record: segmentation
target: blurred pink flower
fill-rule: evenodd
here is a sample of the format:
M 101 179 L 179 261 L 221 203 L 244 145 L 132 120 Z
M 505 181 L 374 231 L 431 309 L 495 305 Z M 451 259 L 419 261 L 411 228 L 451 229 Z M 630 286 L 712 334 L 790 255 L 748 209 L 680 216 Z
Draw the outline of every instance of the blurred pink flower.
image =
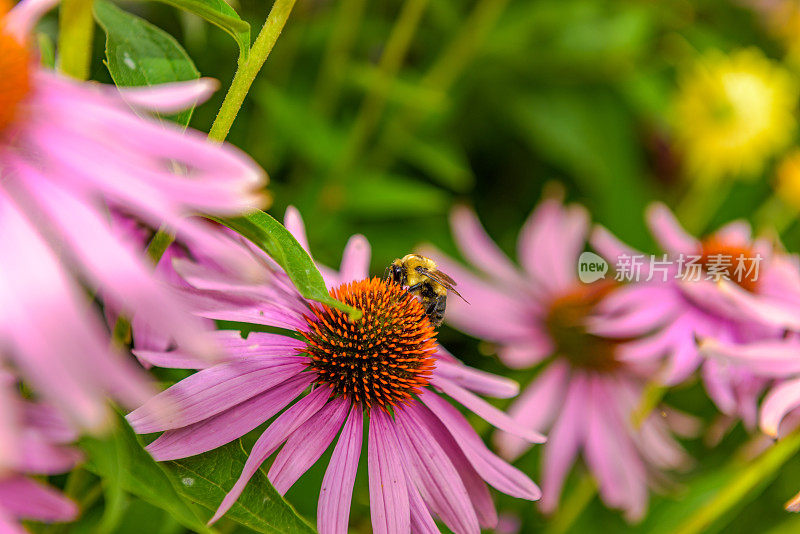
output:
M 670 435 L 670 424 L 677 414 L 662 419 L 661 414 L 648 417 L 637 431 L 631 425 L 631 415 L 640 400 L 644 385 L 652 369 L 620 359 L 618 342 L 593 333 L 592 328 L 603 323 L 604 317 L 597 312 L 603 300 L 615 291 L 614 284 L 604 279 L 587 285 L 577 279 L 579 253 L 583 251 L 589 226 L 588 215 L 582 206 L 563 206 L 559 198 L 547 198 L 534 210 L 518 238 L 518 258 L 525 270 L 514 265 L 485 232 L 475 214 L 465 207 L 453 211 L 450 224 L 461 253 L 481 273 L 477 276 L 429 246 L 420 250 L 458 282 L 459 290 L 471 304 L 449 298 L 446 322 L 463 331 L 496 344 L 500 361 L 513 368 L 544 367 L 508 412 L 517 424 L 535 432 L 550 429 L 543 454 L 542 497 L 540 504 L 545 513 L 556 509 L 563 483 L 580 451 L 598 483 L 600 496 L 608 506 L 623 509 L 628 520 L 637 520 L 646 513 L 649 485 L 656 483 L 658 470 L 682 467 L 689 459 Z M 509 433 L 498 433 L 496 443 L 504 455 L 513 460 L 527 450 L 528 445 Z
M 202 223 L 187 217 L 197 213 L 234 214 L 254 208 L 261 200 L 257 191 L 266 181 L 263 172 L 245 155 L 231 147 L 209 144 L 201 133 L 154 120 L 141 118 L 134 112 L 172 112 L 192 106 L 212 93 L 215 84 L 209 80 L 121 90 L 68 80 L 35 65 L 27 37 L 40 15 L 55 4 L 55 0 L 23 0 L 6 14 L 0 10 L 0 250 L 0 303 L 0 343 L 3 355 L 39 393 L 83 427 L 97 428 L 106 421 L 104 402 L 108 396 L 129 405 L 138 405 L 151 393 L 143 374 L 110 347 L 109 335 L 87 300 L 83 283 L 100 296 L 107 305 L 176 340 L 182 348 L 201 358 L 218 354 L 212 338 L 159 278 L 143 253 L 112 229 L 108 210 L 119 210 L 154 228 L 164 224 L 185 241 L 199 242 L 224 265 L 253 269 L 252 260 Z
M 0 532 L 21 533 L 26 532 L 19 523 L 22 519 L 44 522 L 57 522 L 74 520 L 78 513 L 77 505 L 54 489 L 33 479 L 32 475 L 52 475 L 69 471 L 81 458 L 80 453 L 66 445 L 78 437 L 54 409 L 44 404 L 23 400 L 13 392 L 13 377 L 0 369 Z
M 739 221 L 730 223 L 701 241 L 687 234 L 665 206 L 656 203 L 648 211 L 647 219 L 652 232 L 672 263 L 666 282 L 661 272 L 646 282 L 647 272 L 643 271 L 641 281 L 626 286 L 604 303 L 603 312 L 613 317 L 597 328 L 597 333 L 618 338 L 639 338 L 621 348 L 621 357 L 627 361 L 647 362 L 664 365 L 659 378 L 665 385 L 674 385 L 683 381 L 702 364 L 702 377 L 708 394 L 724 414 L 739 417 L 751 428 L 756 423 L 758 398 L 768 380 L 744 365 L 731 365 L 716 359 L 702 360 L 695 340 L 707 338 L 735 344 L 766 340 L 780 340 L 787 328 L 797 329 L 800 325 L 800 275 L 797 258 L 786 254 L 765 239 L 752 239 L 749 224 Z M 591 242 L 610 262 L 624 255 L 640 255 L 619 242 L 603 229 L 598 229 Z M 717 271 L 727 277 L 709 276 L 713 258 L 732 257 L 731 265 Z M 735 273 L 740 255 L 745 259 L 761 257 L 758 261 L 744 266 L 749 270 Z M 686 265 L 692 256 L 700 270 L 693 274 Z M 678 267 L 681 257 L 684 261 L 683 267 Z
M 216 521 L 233 505 L 258 467 L 283 445 L 269 469 L 269 480 L 282 495 L 320 458 L 341 430 L 322 484 L 318 508 L 318 528 L 322 534 L 347 532 L 352 492 L 362 446 L 364 417 L 368 419 L 367 451 L 372 525 L 375 533 L 437 532 L 432 512 L 456 533 L 480 533 L 480 526 L 493 527 L 498 518 L 486 483 L 509 495 L 534 500 L 540 496 L 539 489 L 528 477 L 489 451 L 461 413 L 440 395 L 445 394 L 494 425 L 538 443 L 544 440 L 538 433 L 521 429 L 506 415 L 472 392 L 507 398 L 519 390 L 514 382 L 466 367 L 436 345 L 434 332 L 419 302 L 400 286 L 368 276 L 370 248 L 363 236 L 353 236 L 347 244 L 339 273 L 322 268 L 331 293 L 364 310 L 361 326 L 350 323 L 344 314 L 305 300 L 297 293 L 285 273 L 259 252 L 270 278 L 265 285 L 246 285 L 209 267 L 184 261 L 176 262 L 176 268 L 191 286 L 199 315 L 210 318 L 267 325 L 295 331 L 299 337 L 253 332 L 244 340 L 237 331 L 218 331 L 217 336 L 235 358 L 230 362 L 208 367 L 173 386 L 127 417 L 137 433 L 165 432 L 146 448 L 158 460 L 178 459 L 208 451 L 240 437 L 278 414 L 253 447 L 241 476 L 211 520 Z M 155 363 L 193 365 L 177 351 L 143 355 Z M 307 248 L 303 225 L 296 211 L 290 208 L 285 224 Z M 166 419 L 147 409 L 152 402 L 178 415 Z

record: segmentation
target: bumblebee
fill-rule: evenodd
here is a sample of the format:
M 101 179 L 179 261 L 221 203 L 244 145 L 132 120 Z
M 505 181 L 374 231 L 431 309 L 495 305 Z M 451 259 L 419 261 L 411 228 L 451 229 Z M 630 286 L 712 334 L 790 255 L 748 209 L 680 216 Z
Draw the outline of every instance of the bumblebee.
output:
M 386 271 L 386 279 L 390 280 L 407 288 L 408 292 L 418 297 L 425 308 L 425 312 L 434 328 L 438 328 L 441 324 L 445 314 L 447 294 L 449 290 L 467 302 L 454 288 L 456 282 L 448 275 L 438 270 L 435 262 L 427 257 L 415 254 L 409 254 L 401 258 L 395 259 Z

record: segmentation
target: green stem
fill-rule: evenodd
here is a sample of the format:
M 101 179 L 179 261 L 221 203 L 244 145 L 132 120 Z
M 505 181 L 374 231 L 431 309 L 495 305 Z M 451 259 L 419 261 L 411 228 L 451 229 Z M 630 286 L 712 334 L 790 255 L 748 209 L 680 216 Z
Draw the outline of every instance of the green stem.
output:
M 643 390 L 639 403 L 635 410 L 631 415 L 631 421 L 634 428 L 638 429 L 660 402 L 668 389 L 658 382 L 653 381 L 648 383 Z
M 563 534 L 569 531 L 581 514 L 597 494 L 597 485 L 594 479 L 590 473 L 584 471 L 580 476 L 579 481 L 562 503 L 557 512 L 549 522 L 545 532 L 547 534 Z
M 707 531 L 711 526 L 723 516 L 729 521 L 734 519 L 736 515 L 728 513 L 759 486 L 764 484 L 774 477 L 779 469 L 800 450 L 800 428 L 778 442 L 735 474 L 731 483 L 720 490 L 715 496 L 683 522 L 674 532 L 678 534 L 694 534 Z
M 709 224 L 730 193 L 733 183 L 731 179 L 719 180 L 714 180 L 693 178 L 690 183 L 687 191 L 677 207 L 676 212 L 678 218 L 687 230 L 694 235 L 698 235 L 706 231 Z
M 89 77 L 94 29 L 94 23 L 92 11 L 94 0 L 62 0 L 59 10 L 58 62 L 59 70 L 67 75 L 80 80 L 87 80 Z
M 274 46 L 295 4 L 295 0 L 276 0 L 262 28 L 251 49 L 249 59 L 239 66 L 221 107 L 209 133 L 209 138 L 220 143 L 226 138 L 251 86 Z
M 350 169 L 373 132 L 384 108 L 388 91 L 407 54 L 412 38 L 418 26 L 422 16 L 428 4 L 428 0 L 407 0 L 404 4 L 399 16 L 391 32 L 378 65 L 378 79 L 364 100 L 360 108 L 352 127 L 342 156 L 337 166 L 338 175 Z
M 341 0 L 332 32 L 325 53 L 315 87 L 313 106 L 322 116 L 327 116 L 336 104 L 339 96 L 343 78 L 342 74 L 346 67 L 349 55 L 355 41 L 355 37 L 363 17 L 366 0 Z
M 420 84 L 424 88 L 435 93 L 446 93 L 467 66 L 473 59 L 508 3 L 508 0 L 481 0 L 473 9 L 459 32 L 425 75 Z M 407 139 L 410 132 L 418 127 L 425 115 L 416 110 L 407 108 L 399 110 L 393 123 L 384 130 L 375 159 L 376 164 L 383 167 L 388 167 L 394 159 L 405 147 L 405 143 L 396 141 Z
M 795 221 L 797 217 L 797 211 L 785 203 L 778 194 L 774 193 L 769 197 L 756 210 L 753 219 L 756 225 L 759 230 L 773 230 L 779 235 L 786 231 Z

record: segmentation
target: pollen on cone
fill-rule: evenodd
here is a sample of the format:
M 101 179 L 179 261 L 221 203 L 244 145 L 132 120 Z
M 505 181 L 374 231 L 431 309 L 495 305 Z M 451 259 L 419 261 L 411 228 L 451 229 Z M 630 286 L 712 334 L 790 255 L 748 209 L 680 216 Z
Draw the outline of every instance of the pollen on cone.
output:
M 420 302 L 399 285 L 376 278 L 341 285 L 330 292 L 333 297 L 362 311 L 364 316 L 358 321 L 350 321 L 346 313 L 326 306 L 316 306 L 306 318 L 309 328 L 302 334 L 308 343 L 304 351 L 311 357 L 311 367 L 319 376 L 318 383 L 328 385 L 335 395 L 346 396 L 368 408 L 378 406 L 385 410 L 409 401 L 427 385 L 434 367 L 435 331 L 429 321 Z

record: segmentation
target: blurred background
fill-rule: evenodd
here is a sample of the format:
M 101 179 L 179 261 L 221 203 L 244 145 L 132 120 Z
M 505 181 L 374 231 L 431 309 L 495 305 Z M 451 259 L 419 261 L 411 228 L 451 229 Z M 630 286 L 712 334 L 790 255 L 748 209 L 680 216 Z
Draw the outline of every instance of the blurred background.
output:
M 497 243 L 513 258 L 517 232 L 549 184 L 562 183 L 567 199 L 587 205 L 594 218 L 632 246 L 655 253 L 643 219 L 643 208 L 655 198 L 666 202 L 692 231 L 700 234 L 730 219 L 747 218 L 760 228 L 779 232 L 788 250 L 800 249 L 800 231 L 794 220 L 800 200 L 800 158 L 794 154 L 800 62 L 800 3 L 796 0 L 389 0 L 299 1 L 227 139 L 256 158 L 271 176 L 272 214 L 280 220 L 288 204 L 298 207 L 305 220 L 312 253 L 323 264 L 338 265 L 345 241 L 354 233 L 365 234 L 372 246 L 372 271 L 379 275 L 390 261 L 427 241 L 458 257 L 449 232 L 448 213 L 455 204 L 471 205 Z M 653 495 L 648 516 L 641 525 L 628 526 L 617 512 L 605 510 L 578 468 L 569 478 L 559 514 L 544 519 L 532 504 L 494 493 L 511 533 L 515 526 L 523 532 L 667 532 L 709 495 L 737 475 L 728 467 L 737 457 L 744 465 L 751 439 L 738 424 L 721 437 L 702 436 L 684 443 L 697 460 L 696 469 L 667 481 L 663 495 Z M 234 74 L 236 43 L 218 28 L 163 4 L 134 2 L 121 5 L 177 37 L 203 76 L 217 77 L 226 88 Z M 800 462 L 790 462 L 716 527 L 727 532 L 797 532 L 800 520 L 781 507 L 800 488 Z M 492 348 L 444 326 L 440 341 L 467 364 L 509 375 L 494 359 Z M 165 512 L 135 499 L 128 504 L 119 532 L 181 532 L 182 528 L 165 520 Z M 719 415 L 698 384 L 691 383 L 668 393 L 665 400 L 713 425 Z M 300 512 L 312 519 L 326 460 L 322 460 L 286 496 Z M 358 477 L 351 522 L 354 532 L 370 532 L 366 476 Z M 230 2 L 256 32 L 271 6 L 262 0 Z M 191 126 L 208 131 L 224 91 L 195 111 Z M 111 81 L 103 63 L 103 35 L 97 37 L 93 79 Z M 539 446 L 522 458 L 517 465 L 539 480 Z M 510 374 L 526 384 L 536 370 Z M 487 436 L 488 428 L 476 419 L 475 426 Z M 247 531 L 228 522 L 227 531 Z

